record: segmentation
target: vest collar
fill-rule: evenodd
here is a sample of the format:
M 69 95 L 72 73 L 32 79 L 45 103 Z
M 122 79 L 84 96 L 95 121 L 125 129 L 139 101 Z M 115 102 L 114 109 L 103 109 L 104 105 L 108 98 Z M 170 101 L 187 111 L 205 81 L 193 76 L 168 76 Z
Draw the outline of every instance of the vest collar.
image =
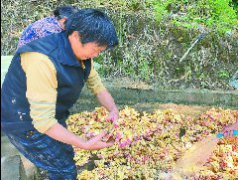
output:
M 61 63 L 61 64 L 71 66 L 81 67 L 81 63 L 78 60 L 74 54 L 67 36 L 64 30 L 63 32 L 53 34 L 33 41 L 23 46 L 17 50 L 16 54 L 18 54 L 26 52 L 36 52 L 44 54 L 50 57 L 52 53 L 56 50 L 57 55 L 56 56 L 57 59 L 55 59 Z

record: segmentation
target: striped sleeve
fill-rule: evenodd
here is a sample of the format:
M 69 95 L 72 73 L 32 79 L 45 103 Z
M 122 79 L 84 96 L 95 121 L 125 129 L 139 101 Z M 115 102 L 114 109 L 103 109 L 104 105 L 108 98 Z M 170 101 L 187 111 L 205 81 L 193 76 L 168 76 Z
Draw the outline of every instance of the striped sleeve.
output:
M 58 122 L 55 118 L 56 109 L 57 87 L 58 85 L 56 75 L 56 70 L 53 64 L 49 58 L 45 55 L 40 53 L 33 52 L 21 53 L 21 64 L 24 71 L 26 75 L 27 87 L 26 96 L 29 102 L 30 106 L 30 115 L 33 120 L 33 125 L 39 132 L 44 133 L 54 125 Z

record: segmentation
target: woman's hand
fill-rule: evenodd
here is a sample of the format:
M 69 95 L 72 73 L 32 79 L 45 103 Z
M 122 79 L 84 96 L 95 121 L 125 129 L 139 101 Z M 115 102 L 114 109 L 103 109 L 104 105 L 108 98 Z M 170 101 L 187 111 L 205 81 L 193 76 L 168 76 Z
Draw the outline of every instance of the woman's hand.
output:
M 69 131 L 59 123 L 54 124 L 50 129 L 45 132 L 45 134 L 54 139 L 64 143 L 72 145 L 75 149 L 95 150 L 96 150 L 112 146 L 115 143 L 112 141 L 103 142 L 101 139 L 106 135 L 106 132 L 104 132 L 94 137 L 89 140 L 88 141 L 76 135 Z
M 97 150 L 112 146 L 114 145 L 114 142 L 112 141 L 108 142 L 104 142 L 101 140 L 106 134 L 106 132 L 104 132 L 96 136 L 85 142 L 83 149 L 88 150 Z M 77 147 L 74 149 L 78 149 Z
M 223 133 L 225 138 L 228 138 L 233 136 L 233 130 L 238 130 L 238 120 L 235 124 L 231 125 L 228 126 L 223 129 L 222 132 Z
M 118 126 L 118 122 L 117 122 L 119 118 L 119 112 L 117 108 L 115 108 L 115 109 L 109 112 L 109 115 L 106 120 L 109 122 L 112 122 L 115 128 L 119 127 Z
M 108 110 L 109 114 L 108 118 L 106 119 L 108 122 L 112 122 L 114 125 L 114 127 L 118 127 L 118 125 L 117 121 L 119 118 L 119 112 L 117 107 L 114 101 L 114 100 L 111 95 L 107 90 L 105 90 L 97 94 L 97 98 L 100 104 Z

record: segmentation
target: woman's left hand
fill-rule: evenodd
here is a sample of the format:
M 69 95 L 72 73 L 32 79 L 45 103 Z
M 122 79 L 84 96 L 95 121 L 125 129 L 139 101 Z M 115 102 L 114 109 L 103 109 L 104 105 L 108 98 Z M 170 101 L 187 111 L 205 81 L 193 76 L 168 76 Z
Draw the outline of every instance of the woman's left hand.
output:
M 115 128 L 119 127 L 118 126 L 119 112 L 117 108 L 109 112 L 109 115 L 106 120 L 109 122 L 112 122 Z

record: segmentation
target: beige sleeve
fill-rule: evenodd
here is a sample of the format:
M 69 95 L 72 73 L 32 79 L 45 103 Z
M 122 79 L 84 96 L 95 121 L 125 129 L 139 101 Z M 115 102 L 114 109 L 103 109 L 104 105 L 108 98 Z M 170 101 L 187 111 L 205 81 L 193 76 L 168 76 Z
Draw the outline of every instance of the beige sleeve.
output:
M 51 61 L 46 55 L 39 53 L 33 52 L 21 53 L 21 64 L 24 71 L 26 75 L 27 87 L 26 96 L 29 102 L 30 106 L 30 115 L 33 120 L 33 125 L 39 132 L 44 133 L 55 124 L 58 122 L 55 118 L 56 109 L 57 87 L 58 86 L 56 74 L 56 70 L 53 63 Z
M 103 84 L 99 75 L 95 69 L 94 68 L 93 63 L 93 59 L 91 63 L 92 65 L 91 64 L 91 69 L 87 82 L 87 86 L 91 91 L 94 95 L 96 95 L 101 92 L 105 90 L 106 90 L 106 89 Z

